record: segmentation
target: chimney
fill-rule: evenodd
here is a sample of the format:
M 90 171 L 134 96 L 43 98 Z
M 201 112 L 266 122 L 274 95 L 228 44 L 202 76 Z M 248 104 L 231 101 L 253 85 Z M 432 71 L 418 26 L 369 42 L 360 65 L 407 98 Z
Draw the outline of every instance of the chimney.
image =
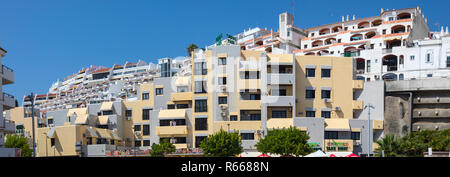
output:
M 385 12 L 384 11 L 383 7 L 382 9 L 381 7 L 381 13 Z
M 449 34 L 449 30 L 447 25 L 446 29 L 445 34 Z
M 346 16 L 346 21 L 349 21 L 349 15 Z
M 444 35 L 444 27 L 442 25 L 441 28 L 440 34 L 443 35 Z
M 346 17 L 342 16 L 342 22 L 345 22 L 345 18 Z
M 353 16 L 353 20 L 355 20 L 356 19 L 354 14 Z

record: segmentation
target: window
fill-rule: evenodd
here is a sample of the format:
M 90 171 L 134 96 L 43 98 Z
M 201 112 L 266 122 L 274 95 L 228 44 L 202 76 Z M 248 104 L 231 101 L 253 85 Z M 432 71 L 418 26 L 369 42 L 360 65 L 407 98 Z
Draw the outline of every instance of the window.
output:
M 260 72 L 258 71 L 255 72 L 245 71 L 244 79 L 260 79 Z
M 388 21 L 394 21 L 394 17 L 390 17 L 389 16 Z
M 143 146 L 150 146 L 150 140 L 143 140 Z
M 230 121 L 237 121 L 238 120 L 237 115 L 231 115 L 230 117 Z
M 110 142 L 111 145 L 114 145 L 115 143 L 115 141 L 111 139 Z
M 142 100 L 149 100 L 149 93 L 142 93 Z
M 194 75 L 206 75 L 207 73 L 207 69 L 206 62 L 198 62 L 194 64 Z
M 150 120 L 150 109 L 143 109 L 143 113 L 142 116 L 143 114 L 142 120 Z
M 287 112 L 285 111 L 272 111 L 272 118 L 287 118 Z
M 307 68 L 306 71 L 306 77 L 315 77 L 315 69 L 311 68 Z
M 219 60 L 219 65 L 226 65 L 227 64 L 226 59 L 225 57 L 220 57 Z
M 261 95 L 259 94 L 250 94 L 250 100 L 260 100 L 261 99 Z
M 202 141 L 208 137 L 206 136 L 196 136 L 195 139 L 195 147 L 198 148 L 200 147 L 201 141 Z
M 163 88 L 156 88 L 156 95 L 163 95 Z
M 195 118 L 195 130 L 208 130 L 207 122 L 207 118 Z
M 189 108 L 189 105 L 187 104 L 177 104 L 176 107 L 178 109 L 184 109 Z
M 426 62 L 431 62 L 431 53 L 427 53 L 426 56 Z
M 250 120 L 261 120 L 261 114 L 250 114 Z
M 150 135 L 150 125 L 143 125 L 143 134 L 144 136 L 149 135 Z
M 226 77 L 219 77 L 218 80 L 218 84 L 221 85 L 226 85 Z
M 360 132 L 351 132 L 351 139 L 354 140 L 360 140 Z
M 195 93 L 207 93 L 206 85 L 206 81 L 195 81 Z
M 427 77 L 433 77 L 433 74 L 427 74 Z
M 367 60 L 367 72 L 370 72 L 370 67 L 371 61 L 369 60 Z
M 126 110 L 126 111 L 125 114 L 126 112 L 126 117 L 132 117 L 132 110 Z
M 113 113 L 113 111 L 111 110 L 106 110 L 108 111 L 103 111 L 102 114 L 105 115 L 112 115 Z
M 338 132 L 336 131 L 325 131 L 325 139 L 338 139 Z
M 315 117 L 315 111 L 306 111 L 306 117 Z
M 134 131 L 136 132 L 137 131 L 141 131 L 141 125 L 134 125 Z
M 227 104 L 227 97 L 219 97 L 218 102 L 219 100 L 219 104 Z
M 92 144 L 92 137 L 87 137 L 86 145 L 87 144 L 88 145 Z
M 447 65 L 445 66 L 450 67 L 450 53 L 447 53 L 447 60 L 446 61 Z
M 48 125 L 54 124 L 54 120 L 52 119 L 48 119 Z
M 415 56 L 413 55 L 411 55 L 410 58 L 411 61 L 414 61 L 415 60 Z
M 304 45 L 304 49 L 307 49 L 307 46 L 309 45 Z
M 173 104 L 168 104 L 167 107 L 167 109 L 175 109 L 175 105 Z
M 141 141 L 137 140 L 139 141 L 135 141 L 135 147 L 141 147 Z
M 322 111 L 321 114 L 323 118 L 330 118 L 331 116 L 331 112 L 329 111 Z
M 306 98 L 309 99 L 314 99 L 315 97 L 315 90 L 308 90 L 307 88 L 305 95 Z
M 195 100 L 195 112 L 207 112 L 207 100 Z
M 322 73 L 321 77 L 324 78 L 330 78 L 331 74 L 331 70 L 329 69 L 322 69 L 322 71 L 321 69 Z
M 383 29 L 382 32 L 382 34 L 386 34 L 386 29 Z M 381 46 L 381 43 L 380 44 Z
M 254 140 L 254 133 L 241 133 L 242 140 Z
M 330 99 L 331 95 L 331 91 L 329 90 L 322 90 L 321 93 L 322 91 L 321 97 L 322 95 L 322 99 Z

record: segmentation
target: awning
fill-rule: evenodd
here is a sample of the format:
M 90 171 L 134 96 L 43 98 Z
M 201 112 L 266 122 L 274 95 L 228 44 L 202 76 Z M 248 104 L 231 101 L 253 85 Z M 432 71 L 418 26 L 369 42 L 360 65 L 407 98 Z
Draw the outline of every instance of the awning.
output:
M 101 111 L 108 110 L 112 110 L 113 108 L 113 102 L 103 102 L 100 109 Z
M 87 113 L 87 108 L 72 108 L 74 109 L 69 109 L 69 110 L 66 116 L 69 117 L 73 115 L 74 114 L 76 114 L 77 117 L 84 117 Z
M 98 119 L 99 124 L 102 125 L 107 125 L 108 124 L 109 116 L 99 116 Z
M 109 139 L 113 139 L 112 138 L 109 132 L 108 131 L 110 130 L 106 129 L 97 128 L 96 131 L 97 135 L 99 135 L 98 139 L 99 138 Z
M 348 119 L 325 119 L 325 123 L 328 125 L 325 128 L 325 130 L 330 131 L 330 130 L 339 131 L 351 131 Z
M 77 116 L 76 121 L 75 119 L 75 124 L 87 124 L 88 116 L 89 115 L 83 115 L 85 116 L 80 117 L 82 116 Z
M 86 127 L 87 131 L 89 132 L 90 136 L 87 137 L 91 137 L 98 138 L 98 135 L 94 132 L 95 131 L 90 128 L 90 127 Z
M 110 133 L 112 137 L 112 139 L 117 140 L 122 140 L 117 134 L 115 131 L 111 130 L 109 130 Z
M 160 110 L 158 116 L 159 119 L 185 119 L 186 117 L 186 113 L 185 109 L 171 109 L 167 110 Z
M 55 131 L 55 127 L 51 127 L 47 135 L 49 139 L 50 138 L 54 138 L 56 134 Z

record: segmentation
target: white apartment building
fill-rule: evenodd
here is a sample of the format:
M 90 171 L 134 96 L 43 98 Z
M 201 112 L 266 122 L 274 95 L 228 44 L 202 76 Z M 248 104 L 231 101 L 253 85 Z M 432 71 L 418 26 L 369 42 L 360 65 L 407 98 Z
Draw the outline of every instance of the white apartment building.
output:
M 8 94 L 3 91 L 3 85 L 13 84 L 14 82 L 14 71 L 1 63 L 2 62 L 2 58 L 6 56 L 7 51 L 5 50 L 0 46 L 0 58 L 1 72 L 0 74 L 2 79 L 0 81 L 0 104 L 1 102 L 0 108 L 0 112 L 10 109 L 15 107 L 15 101 L 14 96 Z M 3 147 L 6 134 L 10 134 L 15 132 L 15 127 L 14 122 L 12 122 L 4 118 L 3 114 L 0 114 L 0 147 Z

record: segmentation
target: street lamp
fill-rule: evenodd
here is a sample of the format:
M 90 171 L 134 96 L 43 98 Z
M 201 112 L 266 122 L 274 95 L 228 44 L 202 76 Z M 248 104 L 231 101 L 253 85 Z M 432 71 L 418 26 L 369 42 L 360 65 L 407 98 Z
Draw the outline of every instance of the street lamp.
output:
M 32 141 L 33 147 L 33 157 L 36 157 L 36 152 L 35 137 L 35 128 L 34 113 L 34 96 L 33 91 L 29 96 L 31 100 L 31 107 L 32 123 L 32 131 L 33 143 Z
M 373 105 L 369 104 L 368 104 L 364 106 L 364 109 L 368 108 L 368 133 L 369 131 L 368 136 L 368 157 L 370 157 L 372 143 L 371 142 L 371 127 L 370 112 L 370 108 L 375 109 L 375 107 Z

